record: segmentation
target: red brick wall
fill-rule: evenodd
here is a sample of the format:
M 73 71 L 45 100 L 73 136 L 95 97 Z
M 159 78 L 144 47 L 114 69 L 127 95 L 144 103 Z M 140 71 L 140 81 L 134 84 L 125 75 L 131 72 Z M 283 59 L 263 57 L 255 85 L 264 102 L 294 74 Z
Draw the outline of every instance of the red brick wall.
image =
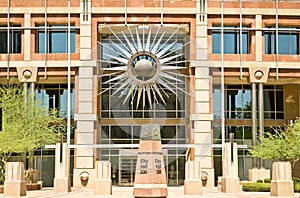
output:
M 259 0 L 255 2 L 245 2 L 244 0 L 242 4 L 243 8 L 275 8 L 276 6 L 275 1 L 269 2 L 259 2 Z M 279 0 L 278 4 L 278 8 L 281 9 L 300 9 L 300 1 L 298 2 L 285 2 L 287 1 L 280 2 Z M 228 1 L 223 3 L 224 7 L 225 8 L 240 8 L 240 2 L 238 1 Z M 209 0 L 207 3 L 208 7 L 211 8 L 221 8 L 221 0 Z
M 182 8 L 195 8 L 196 6 L 196 1 L 194 0 L 173 0 L 172 2 L 168 0 L 164 0 L 163 3 L 163 7 Z M 127 6 L 130 7 L 160 7 L 161 5 L 161 1 L 159 0 L 127 0 Z M 93 0 L 92 2 L 92 6 L 95 7 L 124 7 L 124 1 L 116 0 Z
M 44 0 L 10 0 L 10 6 L 13 7 L 44 7 Z M 68 0 L 47 0 L 47 7 L 68 7 Z M 70 3 L 71 7 L 79 7 L 80 5 L 80 0 L 71 0 Z M 0 3 L 0 7 L 7 7 L 8 5 L 8 0 L 1 0 Z

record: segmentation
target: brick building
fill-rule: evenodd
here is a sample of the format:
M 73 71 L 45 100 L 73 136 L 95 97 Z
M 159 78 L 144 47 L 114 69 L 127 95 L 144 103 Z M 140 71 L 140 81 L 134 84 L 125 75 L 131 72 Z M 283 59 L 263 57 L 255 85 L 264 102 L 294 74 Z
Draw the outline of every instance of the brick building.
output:
M 80 186 L 79 175 L 84 171 L 89 173 L 93 179 L 95 160 L 108 160 L 112 163 L 115 185 L 133 185 L 133 183 L 140 128 L 142 124 L 155 123 L 160 124 L 168 180 L 168 185 L 183 185 L 185 173 L 184 166 L 186 160 L 200 160 L 202 170 L 208 174 L 208 186 L 214 185 L 216 178 L 222 175 L 220 145 L 229 139 L 229 133 L 235 133 L 235 140 L 239 145 L 239 178 L 248 180 L 248 168 L 261 165 L 247 156 L 247 151 L 256 141 L 258 131 L 269 130 L 273 127 L 284 127 L 285 123 L 296 118 L 299 114 L 299 17 L 300 2 L 293 0 L 161 0 L 140 1 L 132 0 L 58 0 L 1 0 L 0 5 L 0 76 L 3 81 L 8 78 L 15 77 L 32 89 L 36 89 L 35 94 L 37 100 L 46 100 L 47 107 L 60 109 L 60 116 L 67 118 L 68 80 L 70 80 L 71 115 L 70 120 L 72 132 L 68 140 L 72 148 L 71 174 L 74 186 Z M 47 186 L 53 184 L 53 156 L 44 150 L 39 150 L 35 157 L 35 167 L 39 169 L 41 178 Z M 137 63 L 146 60 L 140 71 Z

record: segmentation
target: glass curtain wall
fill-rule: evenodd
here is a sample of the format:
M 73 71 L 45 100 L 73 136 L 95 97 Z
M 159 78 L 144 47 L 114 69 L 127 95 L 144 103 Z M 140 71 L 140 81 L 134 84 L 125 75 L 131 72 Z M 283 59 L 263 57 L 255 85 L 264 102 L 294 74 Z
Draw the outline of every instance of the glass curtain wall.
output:
M 49 110 L 54 108 L 58 110 L 59 112 L 59 116 L 63 118 L 67 118 L 67 84 L 38 84 L 36 90 L 35 97 L 37 101 L 41 102 L 42 105 L 46 106 Z M 71 86 L 71 115 L 72 119 L 74 117 L 75 107 L 75 91 L 73 83 Z
M 186 127 L 187 112 L 187 97 L 184 91 L 188 90 L 186 85 L 187 81 L 184 76 L 172 76 L 177 79 L 169 79 L 167 86 L 172 87 L 174 92 L 172 92 L 164 86 L 158 85 L 160 91 L 164 95 L 165 105 L 156 94 L 159 103 L 154 103 L 154 95 L 151 94 L 152 105 L 149 104 L 149 97 L 147 93 L 143 92 L 139 101 L 134 93 L 130 95 L 128 100 L 124 103 L 124 99 L 130 89 L 124 87 L 116 94 L 112 94 L 121 86 L 114 81 L 108 81 L 120 74 L 105 76 L 104 72 L 104 76 L 99 79 L 100 87 L 100 116 L 99 121 L 101 126 L 99 131 L 97 143 L 107 148 L 97 149 L 98 160 L 109 160 L 112 164 L 112 176 L 114 185 L 128 186 L 133 185 L 136 160 L 141 128 L 141 125 L 151 123 L 155 119 L 169 123 L 160 125 L 160 128 L 168 185 L 182 185 L 184 180 L 184 166 L 186 155 L 186 148 L 180 146 L 188 143 L 188 127 Z M 111 59 L 111 56 L 117 56 L 119 48 L 117 46 L 123 47 L 124 43 L 129 49 L 130 47 L 124 39 L 122 43 L 115 35 L 107 34 L 101 34 L 99 37 L 101 41 L 100 54 L 102 60 L 101 68 L 110 68 L 119 66 L 115 60 Z M 185 34 L 176 34 L 172 36 L 164 34 L 169 40 L 163 39 L 158 47 L 159 48 L 166 42 L 165 48 L 169 48 L 169 57 L 173 56 L 177 54 L 186 53 L 186 46 L 184 46 L 186 39 Z M 181 67 L 185 67 L 185 62 L 178 57 L 174 62 L 174 66 Z M 161 35 L 151 34 L 151 41 L 155 40 L 156 35 L 156 42 Z M 139 37 L 146 40 L 148 35 L 144 35 L 140 32 Z M 115 49 L 110 49 L 107 43 L 114 43 Z M 123 120 L 128 120 L 127 124 L 117 124 Z M 123 39 L 124 35 L 116 33 L 117 37 Z M 126 37 L 132 39 L 131 35 L 125 33 Z M 136 39 L 135 29 L 131 32 Z
M 239 145 L 247 146 L 247 148 L 239 148 L 238 151 L 239 176 L 240 180 L 248 180 L 248 169 L 252 167 L 252 158 L 248 157 L 247 154 L 248 149 L 252 147 L 252 138 L 251 115 L 251 90 L 250 85 L 233 85 L 225 84 L 225 142 L 229 142 L 229 134 L 234 133 L 234 141 Z M 265 120 L 276 120 L 283 119 L 284 111 L 284 103 L 283 86 L 275 85 L 264 85 L 264 104 Z M 221 91 L 219 85 L 213 85 L 213 110 L 215 119 L 213 123 L 213 138 L 215 144 L 221 144 L 221 129 L 220 122 L 221 116 L 220 100 L 219 100 Z M 221 148 L 214 148 L 214 154 L 216 177 L 222 175 L 222 153 Z M 271 127 L 278 127 L 276 126 L 266 126 L 264 130 L 271 130 Z M 240 120 L 237 123 L 236 120 Z M 256 93 L 257 97 L 258 93 Z

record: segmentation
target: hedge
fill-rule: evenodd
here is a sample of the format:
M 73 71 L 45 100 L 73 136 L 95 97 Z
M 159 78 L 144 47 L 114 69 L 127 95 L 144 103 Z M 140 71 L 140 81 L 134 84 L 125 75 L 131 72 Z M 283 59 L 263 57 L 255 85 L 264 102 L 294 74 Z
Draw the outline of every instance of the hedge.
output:
M 270 192 L 271 183 L 267 183 L 269 182 L 269 179 L 266 179 L 265 183 L 261 183 L 261 181 L 257 182 L 253 182 L 245 183 L 242 185 L 242 190 L 246 192 Z M 296 178 L 297 179 L 293 178 L 294 190 L 294 192 L 300 192 L 300 179 Z
M 242 186 L 242 190 L 248 192 L 270 192 L 270 190 L 271 184 L 269 183 L 260 183 L 254 182 L 250 182 L 248 183 L 244 183 Z

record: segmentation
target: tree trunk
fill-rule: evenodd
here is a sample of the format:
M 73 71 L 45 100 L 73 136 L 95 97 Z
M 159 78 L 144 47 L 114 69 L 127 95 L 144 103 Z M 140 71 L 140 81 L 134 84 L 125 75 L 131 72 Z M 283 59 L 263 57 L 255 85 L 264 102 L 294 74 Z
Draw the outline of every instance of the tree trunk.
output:
M 29 151 L 28 154 L 28 165 L 27 169 L 34 169 L 34 151 Z

